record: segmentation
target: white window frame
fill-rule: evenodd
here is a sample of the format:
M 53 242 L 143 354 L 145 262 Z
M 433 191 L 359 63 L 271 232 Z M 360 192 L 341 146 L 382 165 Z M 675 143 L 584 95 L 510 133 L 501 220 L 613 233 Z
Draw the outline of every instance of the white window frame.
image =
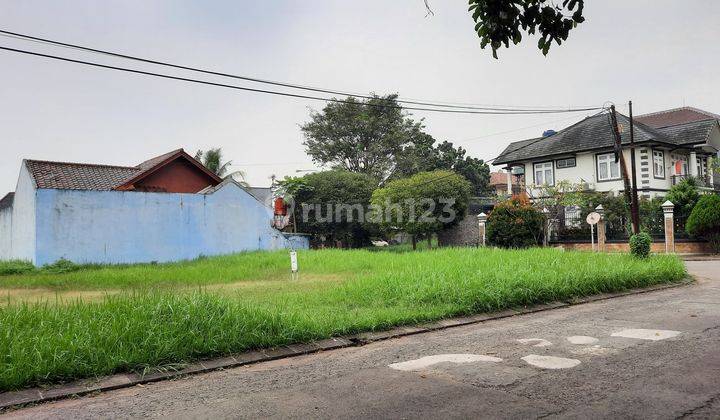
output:
M 534 181 L 536 185 L 543 185 L 554 186 L 554 166 L 552 161 L 544 162 L 534 163 L 533 166 Z M 548 180 L 548 174 L 550 179 Z
M 569 158 L 558 159 L 555 161 L 557 170 L 558 169 L 562 169 L 576 167 L 577 163 L 576 158 L 574 157 L 567 157 Z M 572 161 L 572 165 L 566 164 L 563 166 L 560 165 L 560 162 L 564 162 L 567 163 L 568 161 Z
M 664 151 L 660 150 L 652 150 L 652 158 L 653 172 L 653 176 L 658 179 L 665 179 L 665 162 Z M 660 169 L 660 173 L 658 173 L 658 169 Z
M 596 154 L 596 168 L 597 178 L 598 182 L 608 181 L 612 181 L 621 179 L 621 175 L 619 162 L 615 162 L 615 158 L 614 153 Z M 607 177 L 601 177 L 601 165 L 607 165 Z M 613 177 L 612 174 L 612 169 L 613 165 L 617 170 L 617 176 Z

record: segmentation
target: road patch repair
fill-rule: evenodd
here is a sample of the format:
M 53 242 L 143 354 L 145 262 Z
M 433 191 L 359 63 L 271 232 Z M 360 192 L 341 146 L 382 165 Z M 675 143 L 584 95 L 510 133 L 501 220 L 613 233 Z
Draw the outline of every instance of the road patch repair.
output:
M 613 337 L 618 337 L 638 339 L 645 340 L 657 341 L 675 337 L 682 333 L 678 331 L 665 330 L 643 329 L 629 329 L 621 331 L 612 334 Z
M 528 338 L 526 339 L 518 339 L 517 341 L 521 343 L 522 344 L 526 344 L 531 345 L 535 347 L 543 347 L 552 346 L 551 342 L 547 340 L 538 338 Z
M 599 341 L 598 339 L 594 337 L 584 336 L 570 336 L 572 337 L 567 337 L 566 340 L 572 344 L 581 345 L 585 345 L 594 344 L 598 342 Z
M 421 371 L 434 365 L 446 362 L 458 364 L 478 362 L 491 362 L 498 363 L 504 360 L 497 357 L 475 354 L 441 354 L 423 357 L 403 362 L 399 362 L 388 365 L 389 368 L 402 371 Z M 583 362 L 577 359 L 548 355 L 530 354 L 520 358 L 528 364 L 543 369 L 549 369 L 553 370 L 574 368 Z M 675 337 L 681 334 L 681 331 L 649 329 L 627 329 L 611 333 L 609 337 L 617 337 L 643 340 L 658 341 Z M 581 351 L 571 351 L 571 353 L 592 356 L 598 356 L 606 353 L 606 349 L 596 344 L 600 341 L 597 337 L 577 335 L 564 338 L 572 345 L 586 345 Z M 541 338 L 524 338 L 515 340 L 522 344 L 537 347 L 549 347 L 553 345 L 551 341 Z
M 533 366 L 545 369 L 565 369 L 577 366 L 581 364 L 581 360 L 560 357 L 531 354 L 522 358 L 525 362 Z
M 502 362 L 503 359 L 491 356 L 470 354 L 439 354 L 441 355 L 426 356 L 421 358 L 388 365 L 392 369 L 403 371 L 420 371 L 437 364 L 442 363 L 452 363 L 459 364 L 479 362 L 489 362 L 493 363 Z

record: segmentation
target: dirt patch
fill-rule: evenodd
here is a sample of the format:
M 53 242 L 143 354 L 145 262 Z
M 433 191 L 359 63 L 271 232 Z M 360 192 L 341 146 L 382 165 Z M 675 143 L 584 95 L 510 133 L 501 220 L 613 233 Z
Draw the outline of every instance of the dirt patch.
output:
M 79 300 L 86 301 L 98 301 L 103 299 L 107 296 L 120 293 L 122 291 L 113 289 L 103 290 L 97 290 L 81 291 L 77 290 L 63 291 L 59 291 L 47 288 L 30 288 L 26 289 L 20 288 L 0 288 L 0 305 L 5 305 L 25 302 L 28 303 L 37 303 L 64 304 Z
M 245 280 L 229 283 L 222 283 L 206 285 L 183 285 L 163 287 L 163 291 L 170 292 L 184 293 L 199 290 L 206 292 L 221 294 L 229 294 L 233 295 L 238 293 L 247 294 L 301 290 L 305 291 L 333 286 L 344 282 L 349 277 L 335 274 L 324 274 L 301 277 L 297 280 L 292 280 L 285 278 L 258 280 Z M 0 288 L 0 306 L 21 303 L 36 303 L 65 304 L 80 300 L 87 302 L 101 301 L 108 296 L 131 292 L 142 292 L 143 289 L 115 289 L 93 290 L 57 290 L 50 288 Z

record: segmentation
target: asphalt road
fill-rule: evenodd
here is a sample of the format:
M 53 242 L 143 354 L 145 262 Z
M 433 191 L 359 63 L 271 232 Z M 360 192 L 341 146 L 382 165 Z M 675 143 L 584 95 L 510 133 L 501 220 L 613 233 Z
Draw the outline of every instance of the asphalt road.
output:
M 38 418 L 53 417 L 72 418 L 169 416 L 175 418 L 366 418 L 499 418 L 720 418 L 720 261 L 688 262 L 689 269 L 700 280 L 695 285 L 608 300 L 374 343 L 369 345 L 265 363 L 46 404 L 5 414 L 11 417 Z

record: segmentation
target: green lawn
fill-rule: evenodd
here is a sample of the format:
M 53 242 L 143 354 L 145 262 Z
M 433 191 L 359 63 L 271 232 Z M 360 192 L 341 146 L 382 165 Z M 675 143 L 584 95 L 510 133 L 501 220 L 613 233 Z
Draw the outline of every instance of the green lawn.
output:
M 336 250 L 299 252 L 300 280 L 290 281 L 288 252 L 253 252 L 171 264 L 94 267 L 58 274 L 34 271 L 27 274 L 0 276 L 0 362 L 0 391 L 84 377 L 176 365 L 203 358 L 267 347 L 462 315 L 682 280 L 686 275 L 682 262 L 673 256 L 655 256 L 643 261 L 627 255 L 566 252 L 553 249 L 536 249 L 517 251 L 466 248 L 398 253 Z

